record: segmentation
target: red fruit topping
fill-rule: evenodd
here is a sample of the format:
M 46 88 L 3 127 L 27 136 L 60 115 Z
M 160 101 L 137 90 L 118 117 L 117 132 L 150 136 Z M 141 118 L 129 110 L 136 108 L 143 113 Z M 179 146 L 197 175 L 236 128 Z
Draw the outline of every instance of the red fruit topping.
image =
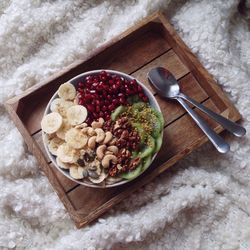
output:
M 86 122 L 89 124 L 94 120 L 96 120 L 100 117 L 102 117 L 106 120 L 110 119 L 111 112 L 120 105 L 127 105 L 127 98 L 132 95 L 138 95 L 143 102 L 148 102 L 148 97 L 144 93 L 143 88 L 139 85 L 135 79 L 131 80 L 128 80 L 115 74 L 111 74 L 101 70 L 100 74 L 87 76 L 83 82 L 79 82 L 77 89 L 79 97 L 78 103 L 85 106 L 89 112 Z

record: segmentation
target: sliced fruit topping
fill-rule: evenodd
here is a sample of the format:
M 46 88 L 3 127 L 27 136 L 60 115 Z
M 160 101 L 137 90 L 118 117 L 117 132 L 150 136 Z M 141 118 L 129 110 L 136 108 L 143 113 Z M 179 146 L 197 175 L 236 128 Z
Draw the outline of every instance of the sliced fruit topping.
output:
M 161 129 L 165 128 L 164 127 L 164 122 L 165 124 L 164 119 L 164 118 L 161 112 L 158 111 L 154 109 L 152 109 L 153 114 L 157 117 L 159 122 L 160 122 L 161 126 Z
M 43 131 L 49 134 L 55 133 L 55 132 L 59 130 L 62 124 L 62 116 L 59 114 L 55 112 L 53 112 L 44 116 L 41 122 L 41 127 Z
M 140 175 L 142 166 L 140 163 L 134 170 L 127 172 L 121 174 L 121 177 L 125 179 L 130 180 L 134 179 L 138 176 Z
M 54 155 L 57 155 L 57 150 L 60 145 L 63 144 L 64 141 L 57 137 L 55 137 L 51 139 L 48 144 L 48 148 L 50 152 Z
M 58 96 L 63 99 L 66 100 L 74 100 L 74 99 L 76 96 L 76 90 L 74 86 L 75 85 L 71 85 L 73 84 L 66 82 L 68 83 L 65 83 L 61 85 L 60 86 L 58 90 Z
M 75 104 L 71 101 L 67 101 L 63 99 L 59 98 L 57 98 L 53 100 L 50 105 L 50 109 L 52 112 L 56 112 L 60 114 L 63 118 L 65 118 L 67 114 L 67 109 Z
M 118 120 L 117 119 L 122 113 L 126 111 L 126 107 L 121 105 L 122 106 L 118 106 L 114 111 L 113 113 L 112 111 L 111 117 L 112 121 Z
M 155 141 L 153 137 L 149 135 L 147 137 L 146 145 L 143 146 L 142 150 L 139 155 L 142 158 L 144 158 L 150 155 L 154 152 L 155 146 Z
M 70 164 L 62 162 L 59 158 L 60 157 L 56 157 L 56 162 L 59 167 L 63 169 L 69 169 L 70 168 Z
M 84 106 L 78 105 L 74 105 L 67 109 L 67 118 L 69 123 L 74 126 L 83 123 L 86 119 L 88 114 L 87 110 Z
M 152 161 L 152 156 L 150 155 L 148 156 L 143 159 L 142 166 L 142 173 L 144 171 L 151 165 Z
M 59 146 L 57 151 L 57 155 L 60 160 L 65 163 L 76 163 L 79 158 L 79 151 L 69 146 L 68 144 L 64 143 L 63 144 Z
M 65 140 L 69 146 L 73 147 L 71 148 L 80 149 L 82 148 L 87 144 L 88 140 L 88 136 L 85 134 L 79 129 L 75 128 L 72 128 L 68 130 L 65 135 Z
M 162 145 L 163 139 L 163 133 L 161 133 L 155 140 L 155 144 L 156 144 L 155 148 L 155 152 L 158 152 L 160 149 Z

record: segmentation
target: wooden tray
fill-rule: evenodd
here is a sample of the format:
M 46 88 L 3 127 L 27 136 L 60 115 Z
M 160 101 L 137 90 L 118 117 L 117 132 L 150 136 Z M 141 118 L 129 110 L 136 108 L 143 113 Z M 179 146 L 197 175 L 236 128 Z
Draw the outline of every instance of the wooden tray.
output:
M 234 121 L 240 120 L 241 116 L 213 79 L 176 33 L 173 28 L 161 13 L 155 13 L 112 40 L 104 46 L 98 49 L 86 60 L 76 62 L 44 82 L 36 85 L 18 96 L 6 102 L 6 107 L 28 146 L 29 150 L 35 155 L 47 177 L 78 228 L 82 227 L 95 219 L 137 189 L 148 182 L 185 156 L 207 141 L 206 137 L 182 108 L 175 102 L 164 100 L 154 93 L 161 107 L 165 118 L 164 141 L 162 148 L 152 165 L 142 176 L 131 182 L 122 186 L 108 189 L 95 189 L 82 186 L 73 182 L 65 177 L 53 167 L 45 152 L 41 137 L 40 122 L 45 108 L 49 100 L 60 84 L 83 72 L 95 69 L 110 69 L 122 71 L 135 77 L 143 83 L 153 91 L 146 78 L 149 69 L 156 66 L 162 66 L 168 68 L 180 82 L 182 91 L 196 100 L 215 111 L 224 115 Z M 217 133 L 223 131 L 222 127 L 204 116 Z

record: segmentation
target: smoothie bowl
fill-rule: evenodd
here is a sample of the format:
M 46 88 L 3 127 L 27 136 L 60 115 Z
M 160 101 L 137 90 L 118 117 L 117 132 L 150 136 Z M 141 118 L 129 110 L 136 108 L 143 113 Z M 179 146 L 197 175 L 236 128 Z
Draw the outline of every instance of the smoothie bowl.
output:
M 112 187 L 124 184 L 134 179 L 143 173 L 150 165 L 154 159 L 162 144 L 164 121 L 160 108 L 155 98 L 149 90 L 142 84 L 131 76 L 121 72 L 110 70 L 97 70 L 84 73 L 77 76 L 65 83 L 61 84 L 57 91 L 52 97 L 47 106 L 41 124 L 44 145 L 48 155 L 55 167 L 67 177 L 80 184 L 91 187 L 102 188 Z

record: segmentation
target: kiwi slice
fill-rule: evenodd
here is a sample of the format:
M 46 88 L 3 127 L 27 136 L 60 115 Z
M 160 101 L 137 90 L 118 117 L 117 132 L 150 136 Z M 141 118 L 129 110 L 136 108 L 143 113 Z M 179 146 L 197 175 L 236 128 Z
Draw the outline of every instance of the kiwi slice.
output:
M 112 112 L 111 117 L 112 121 L 115 121 L 120 115 L 121 114 L 126 111 L 126 107 L 121 105 L 119 106 Z
M 156 138 L 155 139 L 155 146 L 156 144 L 155 149 L 154 151 L 155 153 L 159 151 L 162 145 L 163 141 L 163 133 L 162 133 Z
M 149 135 L 148 134 L 146 142 L 147 144 L 143 146 L 143 147 L 140 153 L 139 154 L 140 158 L 144 158 L 150 155 L 154 152 L 155 148 L 155 141 L 153 137 Z
M 142 166 L 142 172 L 146 170 L 151 164 L 152 160 L 152 156 L 150 155 L 148 156 L 143 159 Z
M 152 130 L 151 135 L 155 138 L 157 138 L 161 132 L 162 130 L 162 124 L 158 118 L 154 113 L 148 113 L 147 115 L 147 119 L 150 123 L 152 127 Z
M 164 122 L 165 124 L 164 119 L 164 118 L 161 112 L 158 111 L 153 108 L 152 109 L 153 114 L 157 117 L 161 125 L 161 129 L 165 128 L 164 127 Z
M 132 151 L 131 159 L 132 157 L 132 159 L 138 156 L 139 152 L 137 151 Z
M 127 173 L 122 173 L 120 176 L 125 179 L 130 180 L 134 179 L 135 178 L 141 174 L 142 164 L 140 163 L 134 170 L 126 172 Z
M 146 108 L 147 108 L 147 104 L 143 102 L 137 102 L 133 104 L 132 107 L 132 112 L 139 112 Z

